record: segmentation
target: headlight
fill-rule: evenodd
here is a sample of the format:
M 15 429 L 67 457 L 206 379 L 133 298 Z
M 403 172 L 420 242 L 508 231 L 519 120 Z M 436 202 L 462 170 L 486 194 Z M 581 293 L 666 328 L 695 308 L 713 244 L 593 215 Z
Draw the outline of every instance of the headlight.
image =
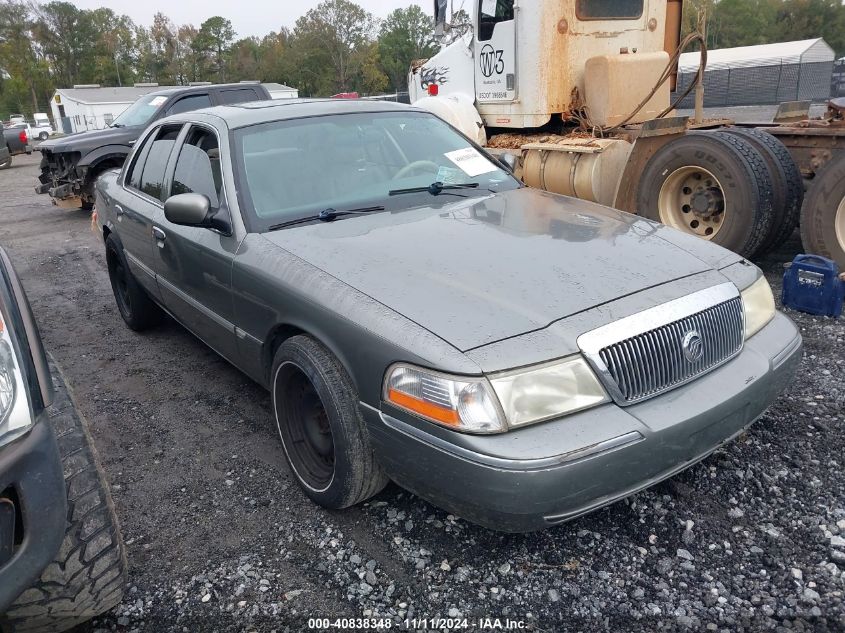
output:
M 469 378 L 447 375 L 400 364 L 394 366 L 388 371 L 384 385 L 384 400 L 399 408 L 405 410 L 437 424 L 458 430 L 479 433 L 494 433 L 506 430 L 501 410 L 487 380 L 483 378 Z
M 384 399 L 395 406 L 435 423 L 457 430 L 476 433 L 495 433 L 569 414 L 609 401 L 607 394 L 584 359 L 578 356 L 528 369 L 498 374 L 489 379 L 452 376 L 405 365 L 395 365 L 387 373 L 384 388 Z
M 595 375 L 582 357 L 576 356 L 570 358 L 526 370 L 499 375 L 490 381 L 500 401 L 509 426 L 514 427 L 522 426 L 572 413 L 609 401 L 607 394 Z
M 23 379 L 8 329 L 0 315 L 0 446 L 10 442 L 28 430 L 32 423 L 32 414 Z
M 761 277 L 741 293 L 745 318 L 745 339 L 750 338 L 766 325 L 775 315 L 775 303 L 771 288 L 765 277 Z

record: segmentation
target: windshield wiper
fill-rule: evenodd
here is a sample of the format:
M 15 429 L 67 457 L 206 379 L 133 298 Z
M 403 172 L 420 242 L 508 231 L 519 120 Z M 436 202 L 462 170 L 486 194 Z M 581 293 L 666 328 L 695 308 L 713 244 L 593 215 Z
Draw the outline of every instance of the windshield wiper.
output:
M 403 195 L 403 194 L 427 192 L 434 196 L 440 195 L 444 191 L 460 189 L 471 189 L 480 187 L 478 183 L 465 183 L 447 184 L 437 181 L 426 187 L 418 187 L 393 190 L 389 191 L 389 196 Z
M 345 216 L 363 214 L 385 210 L 385 206 L 371 206 L 341 211 L 338 211 L 333 208 L 328 208 L 313 216 L 291 220 L 271 226 L 267 229 L 270 232 L 282 229 L 291 226 L 315 221 L 330 222 Z

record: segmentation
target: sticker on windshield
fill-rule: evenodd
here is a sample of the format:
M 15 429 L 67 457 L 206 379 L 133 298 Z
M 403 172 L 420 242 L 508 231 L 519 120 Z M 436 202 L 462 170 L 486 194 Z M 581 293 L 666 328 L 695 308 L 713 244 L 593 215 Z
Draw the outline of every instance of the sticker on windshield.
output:
M 456 165 L 469 177 L 473 177 L 496 171 L 497 167 L 475 149 L 471 147 L 447 153 L 444 156 Z
M 153 106 L 159 106 L 166 102 L 167 98 L 166 96 L 156 96 L 150 101 L 150 105 Z

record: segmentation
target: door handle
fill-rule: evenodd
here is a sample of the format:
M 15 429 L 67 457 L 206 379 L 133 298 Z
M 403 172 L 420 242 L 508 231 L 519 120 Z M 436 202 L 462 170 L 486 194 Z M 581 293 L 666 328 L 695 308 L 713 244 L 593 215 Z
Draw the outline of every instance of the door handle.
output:
M 167 236 L 165 232 L 158 227 L 154 226 L 152 228 L 152 233 L 154 238 L 159 241 L 165 241 Z
M 119 205 L 115 205 L 114 208 L 115 208 L 115 212 L 119 220 L 125 213 L 123 209 L 120 205 Z

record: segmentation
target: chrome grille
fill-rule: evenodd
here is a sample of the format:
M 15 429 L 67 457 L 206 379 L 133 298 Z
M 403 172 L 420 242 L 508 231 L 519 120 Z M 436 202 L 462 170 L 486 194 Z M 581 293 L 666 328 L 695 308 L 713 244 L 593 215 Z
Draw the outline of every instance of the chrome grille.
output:
M 741 350 L 744 338 L 744 320 L 741 299 L 737 297 L 688 316 L 602 348 L 597 354 L 606 369 L 605 377 L 613 380 L 623 401 L 633 403 L 658 394 L 685 383 L 705 373 L 731 358 Z M 699 334 L 702 349 L 700 358 L 693 360 L 688 359 L 684 350 L 684 338 L 694 332 Z

